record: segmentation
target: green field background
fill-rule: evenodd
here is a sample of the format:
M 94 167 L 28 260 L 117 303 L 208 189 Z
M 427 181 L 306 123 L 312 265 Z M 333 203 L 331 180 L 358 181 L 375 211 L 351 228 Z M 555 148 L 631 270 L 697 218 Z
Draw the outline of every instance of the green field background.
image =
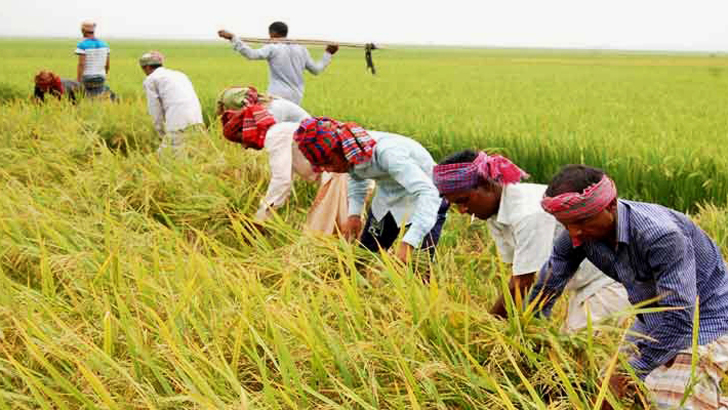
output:
M 224 140 L 212 115 L 216 94 L 227 85 L 266 85 L 266 63 L 245 61 L 224 42 L 110 41 L 112 52 L 110 84 L 122 102 L 30 103 L 33 73 L 46 67 L 68 78 L 75 74 L 74 40 L 0 40 L 0 372 L 0 409 L 598 409 L 605 399 L 617 408 L 644 409 L 639 396 L 616 401 L 601 384 L 625 332 L 617 320 L 573 335 L 561 332 L 567 304 L 560 300 L 551 319 L 541 319 L 508 298 L 509 320 L 498 320 L 487 312 L 512 275 L 510 268 L 501 261 L 483 222 L 450 212 L 433 266 L 423 257 L 411 266 L 402 266 L 387 253 L 371 254 L 341 240 L 302 233 L 300 229 L 317 187 L 297 180 L 290 200 L 266 226 L 269 234 L 261 237 L 249 224 L 269 179 L 265 153 L 245 150 Z M 689 211 L 694 219 L 728 252 L 726 140 L 728 133 L 728 57 L 721 55 L 392 47 L 375 53 L 378 76 L 367 74 L 361 50 L 342 50 L 321 77 L 308 76 L 304 107 L 313 114 L 358 121 L 369 128 L 401 133 L 421 141 L 438 159 L 460 148 L 486 148 L 504 152 L 543 183 L 564 163 L 580 162 L 603 167 L 615 178 L 622 196 L 655 201 Z M 159 141 L 148 115 L 137 58 L 151 48 L 167 55 L 167 66 L 188 73 L 202 102 L 209 130 L 187 135 L 192 154 L 186 161 L 160 161 L 154 153 Z M 639 310 L 629 310 L 615 317 L 630 321 Z
M 725 204 L 728 197 L 728 179 L 725 175 L 728 132 L 728 59 L 727 55 L 638 53 L 579 51 L 405 48 L 393 46 L 374 53 L 378 72 L 375 77 L 366 73 L 362 50 L 345 49 L 336 55 L 331 66 L 318 78 L 308 75 L 304 106 L 310 113 L 359 122 L 369 128 L 401 133 L 421 141 L 437 160 L 458 149 L 485 148 L 503 152 L 532 174 L 535 182 L 546 182 L 563 163 L 584 163 L 605 168 L 616 180 L 623 196 L 657 202 L 683 210 L 695 210 L 698 203 Z M 244 60 L 223 40 L 214 42 L 112 41 L 111 86 L 127 102 L 143 106 L 142 73 L 135 62 L 144 51 L 157 48 L 167 56 L 167 66 L 187 73 L 198 91 L 208 121 L 212 121 L 215 97 L 227 85 L 253 84 L 264 90 L 267 83 L 266 62 Z M 74 39 L 43 41 L 0 40 L 3 67 L 0 71 L 0 84 L 17 95 L 30 92 L 33 72 L 46 67 L 72 79 L 75 75 Z M 312 54 L 318 59 L 323 50 L 312 49 Z

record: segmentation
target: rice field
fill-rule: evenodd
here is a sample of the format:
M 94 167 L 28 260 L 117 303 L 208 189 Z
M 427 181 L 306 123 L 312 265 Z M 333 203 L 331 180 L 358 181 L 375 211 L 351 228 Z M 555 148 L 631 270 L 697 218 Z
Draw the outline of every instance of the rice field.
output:
M 609 324 L 568 336 L 561 332 L 566 303 L 559 303 L 552 320 L 541 320 L 509 300 L 510 319 L 501 321 L 486 313 L 509 278 L 509 268 L 499 260 L 483 223 L 453 213 L 448 217 L 435 265 L 401 266 L 390 254 L 368 254 L 341 240 L 304 235 L 299 229 L 317 187 L 301 182 L 264 237 L 251 228 L 250 219 L 268 182 L 265 155 L 224 142 L 213 114 L 215 97 L 224 86 L 251 83 L 266 88 L 266 65 L 237 57 L 226 43 L 112 41 L 111 86 L 121 97 L 121 103 L 29 104 L 33 73 L 47 67 L 68 78 L 75 74 L 74 40 L 0 40 L 0 253 L 0 409 L 150 408 L 161 409 L 261 409 L 315 408 L 332 409 L 593 409 L 606 400 L 618 408 L 643 408 L 640 396 L 619 403 L 602 387 L 601 368 L 608 368 L 624 329 Z M 369 128 L 401 133 L 421 141 L 437 159 L 462 148 L 490 148 L 505 153 L 543 183 L 564 163 L 581 162 L 604 167 L 615 179 L 623 197 L 654 201 L 689 212 L 728 251 L 726 152 L 724 141 L 728 135 L 728 57 L 719 55 L 469 49 L 392 48 L 375 53 L 378 76 L 366 74 L 362 53 L 343 49 L 321 77 L 308 77 L 304 107 L 313 114 L 357 121 Z M 158 141 L 147 113 L 136 58 L 150 48 L 167 54 L 167 66 L 188 73 L 200 97 L 210 128 L 191 137 L 192 157 L 185 162 L 160 162 L 154 154 Z M 430 270 L 431 282 L 423 285 L 416 272 Z

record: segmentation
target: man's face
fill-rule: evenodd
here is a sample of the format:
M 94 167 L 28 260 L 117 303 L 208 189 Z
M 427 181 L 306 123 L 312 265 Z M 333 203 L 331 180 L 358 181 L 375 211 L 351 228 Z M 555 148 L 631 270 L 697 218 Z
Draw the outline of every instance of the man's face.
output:
M 443 195 L 452 204 L 456 206 L 459 212 L 476 216 L 477 218 L 485 220 L 496 214 L 499 208 L 501 194 L 502 190 L 498 187 L 494 186 L 490 189 L 480 186 L 474 189 L 461 191 Z
M 330 157 L 328 165 L 327 163 L 318 166 L 325 171 L 333 173 L 344 173 L 348 172 L 351 167 L 351 165 L 346 159 L 342 151 L 340 150 L 335 150 Z
M 599 213 L 591 217 L 576 221 L 566 222 L 557 218 L 558 221 L 563 224 L 568 232 L 572 242 L 577 243 L 591 242 L 605 240 L 611 238 L 616 228 L 616 201 Z

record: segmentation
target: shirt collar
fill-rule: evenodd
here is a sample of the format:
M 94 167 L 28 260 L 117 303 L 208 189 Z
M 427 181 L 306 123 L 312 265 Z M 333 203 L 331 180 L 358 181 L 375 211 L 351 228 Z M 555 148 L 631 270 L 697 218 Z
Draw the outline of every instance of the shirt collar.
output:
M 501 194 L 498 211 L 495 215 L 491 216 L 493 221 L 505 224 L 508 223 L 509 217 L 508 207 L 505 205 L 507 201 L 506 197 L 510 191 L 509 189 L 509 185 L 503 185 L 502 188 Z
M 628 207 L 622 201 L 618 199 L 617 208 L 617 244 L 622 243 L 628 245 L 630 240 L 629 235 L 629 231 L 630 223 L 629 219 L 630 213 Z

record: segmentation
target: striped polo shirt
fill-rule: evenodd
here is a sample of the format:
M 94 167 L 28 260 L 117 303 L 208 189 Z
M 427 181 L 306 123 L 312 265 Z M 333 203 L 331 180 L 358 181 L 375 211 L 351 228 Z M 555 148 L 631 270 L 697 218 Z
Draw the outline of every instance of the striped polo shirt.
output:
M 110 49 L 107 43 L 101 40 L 94 38 L 87 38 L 78 43 L 75 54 L 80 55 L 85 55 L 86 57 L 83 76 L 106 76 L 105 67 L 108 56 L 110 52 Z

